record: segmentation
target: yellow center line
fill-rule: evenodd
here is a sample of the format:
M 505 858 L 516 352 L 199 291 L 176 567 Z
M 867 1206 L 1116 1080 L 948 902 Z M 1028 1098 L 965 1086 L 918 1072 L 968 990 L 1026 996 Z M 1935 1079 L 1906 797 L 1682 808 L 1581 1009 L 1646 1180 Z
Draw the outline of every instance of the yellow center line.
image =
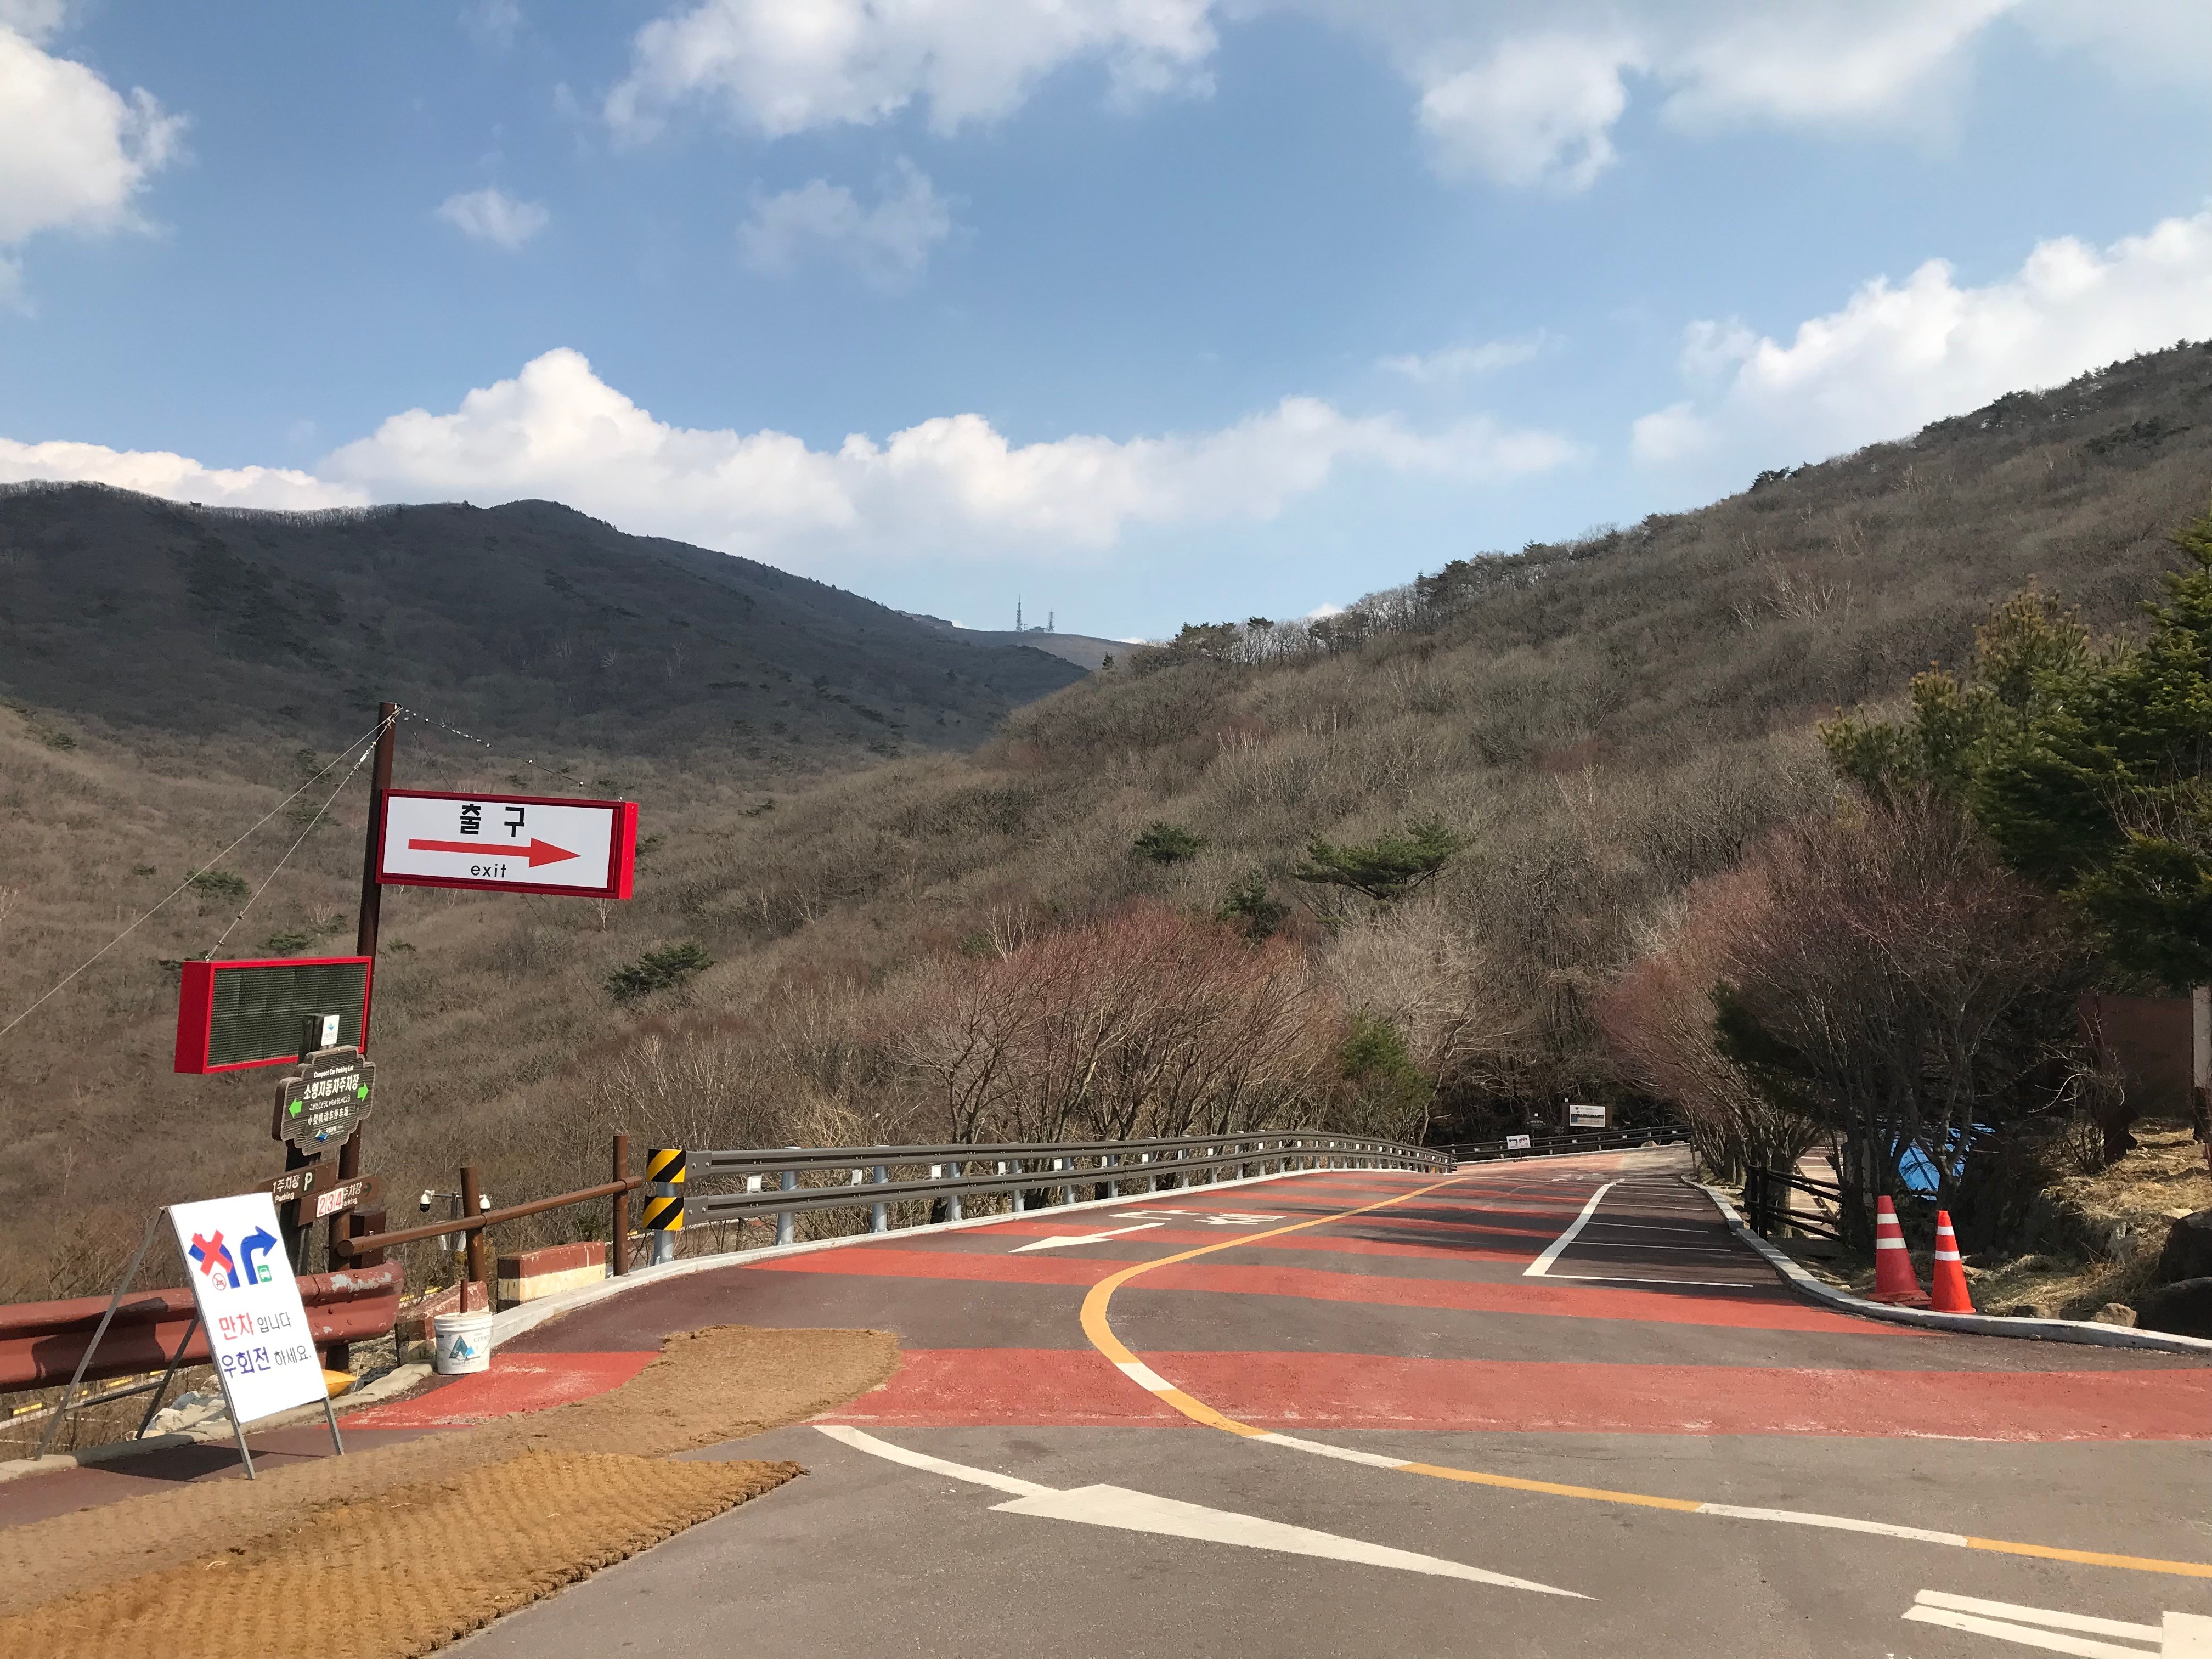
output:
M 1533 1480 L 1427 1462 L 1407 1461 L 1380 1464 L 1395 1472 L 1550 1496 L 1741 1519 L 1760 1519 L 1881 1535 L 1887 1531 L 1911 1540 L 1984 1552 L 2212 1580 L 2212 1565 L 2095 1552 L 1870 1523 L 1805 1512 L 1768 1510 L 1749 1515 L 1738 1506 Z M 1243 1234 L 1123 1268 L 1091 1287 L 1080 1308 L 1081 1328 L 1095 1348 L 1141 1386 L 1191 1420 L 1239 1437 L 1297 1445 L 1267 1430 L 1241 1422 L 1160 1378 L 1113 1331 L 1108 1313 L 1115 1291 L 1144 1274 L 1264 1239 L 1322 1226 L 1391 1207 L 1474 1178 L 1464 1174 L 1359 1206 L 1255 1233 Z

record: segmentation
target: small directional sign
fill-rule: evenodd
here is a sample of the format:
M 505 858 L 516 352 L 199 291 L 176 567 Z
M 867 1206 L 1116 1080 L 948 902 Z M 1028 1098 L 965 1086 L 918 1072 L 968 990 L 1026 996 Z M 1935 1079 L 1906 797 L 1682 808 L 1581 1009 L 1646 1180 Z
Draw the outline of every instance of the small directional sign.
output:
M 327 1146 L 343 1144 L 371 1109 L 374 1067 L 356 1048 L 336 1048 L 313 1052 L 280 1082 L 271 1137 L 311 1152 Z
M 631 896 L 638 809 L 632 802 L 392 790 L 386 792 L 378 866 L 380 883 L 627 899 Z

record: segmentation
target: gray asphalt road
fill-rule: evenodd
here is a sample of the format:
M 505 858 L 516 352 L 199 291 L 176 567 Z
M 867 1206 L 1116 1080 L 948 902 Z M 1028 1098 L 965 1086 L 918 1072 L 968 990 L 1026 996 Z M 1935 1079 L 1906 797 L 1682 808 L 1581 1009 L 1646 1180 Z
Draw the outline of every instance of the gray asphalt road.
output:
M 611 1652 L 718 1656 L 762 1645 L 817 1655 L 1699 1655 L 1906 1656 L 1938 1659 L 2040 1653 L 2212 1655 L 2212 1568 L 2206 1444 L 2212 1410 L 2206 1370 L 2160 1356 L 1914 1333 L 1832 1316 L 1791 1301 L 1674 1181 L 1673 1154 L 1478 1170 L 1453 1185 L 1341 1219 L 1322 1219 L 1429 1187 L 1423 1177 L 1342 1175 L 1131 1201 L 1132 1220 L 1033 1216 L 998 1227 L 701 1276 L 659 1321 L 803 1322 L 811 1289 L 842 1319 L 900 1328 L 911 1352 L 899 1377 L 833 1417 L 700 1455 L 795 1458 L 809 1475 L 471 1638 L 467 1659 Z M 641 1304 L 540 1334 L 577 1348 L 647 1339 Z M 1234 1239 L 1232 1246 L 1100 1289 L 1108 1274 Z M 1022 1243 L 1121 1225 L 1118 1237 L 1013 1254 Z M 1099 1352 L 1099 1328 L 1137 1355 L 1135 1377 Z

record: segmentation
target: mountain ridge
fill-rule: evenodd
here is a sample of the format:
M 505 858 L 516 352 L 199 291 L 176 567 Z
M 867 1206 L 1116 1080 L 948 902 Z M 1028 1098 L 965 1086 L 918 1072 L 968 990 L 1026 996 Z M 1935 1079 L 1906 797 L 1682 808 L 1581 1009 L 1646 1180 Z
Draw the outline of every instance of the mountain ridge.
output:
M 448 502 L 293 514 L 181 504 L 89 483 L 0 487 L 0 690 L 33 704 L 116 724 L 206 732 L 254 723 L 322 739 L 357 726 L 362 708 L 389 696 L 509 733 L 658 752 L 723 744 L 770 763 L 793 750 L 972 747 L 1012 708 L 1081 678 L 1081 669 L 1042 650 L 954 640 L 865 598 L 739 556 L 625 532 L 558 503 L 528 500 L 487 508 Z

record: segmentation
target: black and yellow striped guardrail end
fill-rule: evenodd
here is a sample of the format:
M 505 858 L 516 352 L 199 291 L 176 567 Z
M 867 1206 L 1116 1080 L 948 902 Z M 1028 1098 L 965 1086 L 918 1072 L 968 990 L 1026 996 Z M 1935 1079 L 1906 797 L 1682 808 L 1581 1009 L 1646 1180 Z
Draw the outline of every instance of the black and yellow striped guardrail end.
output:
M 642 1220 L 647 1231 L 679 1231 L 684 1227 L 685 1166 L 685 1153 L 682 1148 L 654 1148 L 647 1156 Z

